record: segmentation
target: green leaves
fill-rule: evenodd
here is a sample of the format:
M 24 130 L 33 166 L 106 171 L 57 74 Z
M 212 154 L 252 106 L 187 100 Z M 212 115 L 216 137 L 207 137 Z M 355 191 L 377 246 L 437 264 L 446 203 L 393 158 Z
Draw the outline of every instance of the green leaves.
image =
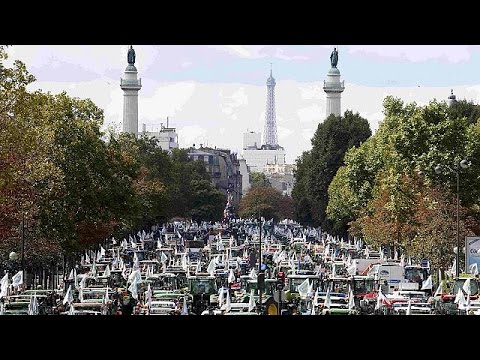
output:
M 456 191 L 456 168 L 459 161 L 464 158 L 472 162 L 471 168 L 460 170 L 460 198 L 463 206 L 461 225 L 463 234 L 476 228 L 480 196 L 478 181 L 480 174 L 480 164 L 476 159 L 480 158 L 479 126 L 480 108 L 463 100 L 450 107 L 444 102 L 433 101 L 421 107 L 414 103 L 406 104 L 391 96 L 384 99 L 385 118 L 375 135 L 363 143 L 360 147 L 350 149 L 345 156 L 345 166 L 338 171 L 329 188 L 328 216 L 333 222 L 350 221 L 353 231 L 360 232 L 370 243 L 400 246 L 412 257 L 431 257 L 436 266 L 445 267 L 451 260 L 455 210 L 452 204 Z M 443 170 L 441 174 L 435 173 L 434 168 L 440 164 Z M 436 251 L 438 246 L 443 247 L 441 251 Z
M 324 230 L 338 233 L 346 230 L 346 223 L 341 222 L 333 224 L 326 216 L 326 210 L 329 199 L 328 188 L 337 171 L 344 163 L 344 157 L 347 150 L 353 147 L 358 146 L 368 138 L 371 134 L 368 121 L 359 115 L 347 110 L 342 118 L 331 115 L 322 123 L 318 127 L 312 141 L 312 150 L 304 153 L 297 163 L 296 182 L 292 195 L 295 201 L 297 218 L 301 221 L 315 225 L 321 225 Z M 335 216 L 336 220 L 340 218 Z

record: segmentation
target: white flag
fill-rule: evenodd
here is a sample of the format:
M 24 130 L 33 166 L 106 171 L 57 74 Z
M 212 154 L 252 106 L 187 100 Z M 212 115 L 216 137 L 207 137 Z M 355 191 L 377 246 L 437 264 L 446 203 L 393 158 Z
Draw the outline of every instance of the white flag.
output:
M 146 294 L 146 297 L 147 305 L 149 309 L 151 308 L 152 296 L 152 291 L 149 283 L 148 286 Z
M 63 300 L 63 305 L 65 305 L 67 303 L 71 304 L 72 303 L 74 299 L 72 291 L 72 287 L 70 284 L 69 287 L 67 291 Z
M 377 296 L 377 300 L 376 309 L 378 309 L 384 306 L 384 303 L 389 304 L 391 303 L 389 301 L 383 293 L 381 289 L 382 288 L 379 288 Z
M 313 306 L 318 306 L 318 300 L 319 294 L 318 296 L 319 290 L 318 286 L 317 288 L 313 299 Z
M 112 274 L 111 273 L 109 265 L 107 263 L 107 265 L 104 272 L 103 276 L 108 277 Z
M 129 287 L 128 289 L 131 293 L 133 298 L 137 300 L 138 298 L 138 297 L 137 285 L 138 283 L 136 275 L 133 279 L 133 281 Z
M 212 260 L 210 260 L 210 262 L 208 266 L 207 271 L 210 275 L 210 276 L 214 276 L 215 274 L 215 262 L 212 258 Z
M 189 315 L 188 310 L 187 302 L 186 297 L 184 297 L 183 302 L 183 306 L 182 310 L 181 315 Z
M 109 298 L 108 286 L 107 286 L 105 295 L 104 300 L 105 304 L 106 304 L 108 303 L 110 299 Z
M 470 289 L 471 283 L 471 279 L 469 278 L 468 277 L 464 284 L 462 288 L 465 292 L 469 298 L 471 292 Z
M 411 315 L 411 300 L 409 300 L 408 303 L 407 312 L 406 310 L 406 315 Z
M 306 298 L 310 286 L 309 281 L 309 280 L 307 277 L 297 288 L 297 290 L 301 298 Z
M 220 308 L 223 306 L 224 298 L 224 289 L 222 286 L 219 291 L 218 304 Z
M 106 252 L 105 253 L 105 249 L 101 246 L 100 247 L 100 253 L 101 257 L 104 257 Z
M 431 290 L 433 287 L 432 279 L 432 275 L 431 275 L 424 281 L 423 281 L 421 290 Z
M 348 308 L 351 310 L 355 308 L 355 301 L 353 292 L 351 288 L 350 287 L 349 295 L 349 299 Z
M 458 304 L 459 306 L 459 307 L 465 303 L 465 301 L 463 293 L 461 288 L 459 288 L 455 298 L 454 303 Z
M 19 286 L 23 284 L 23 273 L 22 271 L 18 271 L 12 278 L 12 286 L 14 287 Z
M 0 298 L 6 297 L 8 294 L 9 281 L 8 277 L 8 273 L 6 273 L 0 282 Z
M 254 291 L 254 289 L 251 289 L 249 300 L 249 306 L 248 311 L 251 312 L 255 309 Z
M 226 302 L 226 312 L 229 312 L 231 309 L 231 303 L 230 294 L 228 290 L 227 289 Z
M 434 297 L 441 296 L 443 293 L 443 281 L 441 281 L 435 292 Z
M 68 280 L 73 280 L 74 278 L 74 270 L 73 267 L 69 275 Z
M 233 270 L 234 269 L 230 269 L 228 277 L 228 283 L 232 283 L 235 282 L 235 276 Z
M 478 265 L 477 263 L 474 263 L 469 266 L 469 273 L 470 273 L 476 276 L 477 275 L 479 274 Z
M 28 308 L 28 315 L 38 315 L 39 311 L 39 307 L 36 294 L 34 296 L 30 298 L 30 302 Z
M 323 307 L 326 308 L 330 309 L 331 305 L 331 303 L 330 292 L 328 288 L 327 291 L 326 296 L 325 298 Z

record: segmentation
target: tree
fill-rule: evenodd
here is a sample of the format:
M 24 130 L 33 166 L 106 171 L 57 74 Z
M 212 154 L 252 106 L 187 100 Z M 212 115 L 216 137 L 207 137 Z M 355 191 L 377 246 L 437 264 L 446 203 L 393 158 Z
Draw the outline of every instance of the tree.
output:
M 318 127 L 316 132 L 312 140 L 312 150 L 308 153 L 303 155 L 303 158 L 297 163 L 296 182 L 300 188 L 299 190 L 294 189 L 293 195 L 297 204 L 306 196 L 311 204 L 313 223 L 315 225 L 320 225 L 325 231 L 334 232 L 334 225 L 326 216 L 326 210 L 328 202 L 328 187 L 337 171 L 343 164 L 345 152 L 352 147 L 360 145 L 363 142 L 372 134 L 367 120 L 363 118 L 358 114 L 347 110 L 342 118 L 331 115 L 322 123 Z M 302 204 L 308 204 L 304 200 Z
M 309 173 L 311 168 L 311 159 L 309 151 L 305 151 L 296 161 L 296 169 L 294 173 L 295 181 L 294 187 L 292 190 L 292 197 L 294 201 L 295 209 L 295 219 L 302 224 L 313 226 L 313 216 L 312 203 L 310 199 L 310 195 L 308 192 L 308 185 L 307 181 L 309 177 Z
M 462 205 L 462 234 L 479 232 L 479 216 L 480 190 L 476 184 L 480 173 L 480 163 L 475 160 L 480 157 L 480 123 L 478 106 L 464 101 L 450 107 L 444 102 L 433 101 L 424 106 L 418 106 L 414 103 L 405 104 L 399 99 L 387 96 L 384 101 L 385 118 L 375 135 L 356 148 L 350 149 L 345 156 L 345 166 L 338 171 L 329 189 L 328 217 L 338 225 L 350 224 L 350 231 L 365 237 L 369 243 L 400 246 L 409 255 L 416 258 L 431 257 L 436 266 L 443 269 L 453 258 L 452 241 L 457 237 L 451 232 L 455 225 L 455 209 L 450 207 L 456 193 L 456 178 L 455 167 L 461 159 L 471 160 L 471 167 L 460 172 L 460 198 Z M 434 170 L 437 164 L 442 166 L 442 174 L 437 174 Z
M 261 186 L 271 186 L 271 184 L 270 182 L 264 173 L 258 172 L 253 172 L 250 174 L 251 180 L 251 185 L 252 187 Z
M 281 215 L 279 212 L 279 205 L 282 199 L 282 194 L 272 187 L 266 186 L 257 186 L 249 189 L 246 195 L 243 196 L 240 202 L 239 215 L 244 218 L 251 217 L 259 218 L 259 216 L 268 219 L 272 218 L 276 221 L 280 220 Z

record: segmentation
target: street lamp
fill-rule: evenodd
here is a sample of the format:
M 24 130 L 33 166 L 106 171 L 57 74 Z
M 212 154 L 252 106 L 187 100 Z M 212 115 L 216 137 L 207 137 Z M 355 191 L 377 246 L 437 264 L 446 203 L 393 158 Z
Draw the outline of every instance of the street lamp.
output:
M 459 224 L 459 176 L 460 170 L 468 168 L 472 164 L 468 161 L 464 159 L 459 162 L 456 165 L 453 169 L 447 165 L 445 165 L 449 170 L 456 173 L 456 225 L 457 245 L 456 250 L 457 248 L 456 255 L 456 276 L 458 277 L 460 273 L 460 250 L 459 252 L 460 247 Z M 438 164 L 435 168 L 435 171 L 438 175 L 442 173 L 442 166 Z

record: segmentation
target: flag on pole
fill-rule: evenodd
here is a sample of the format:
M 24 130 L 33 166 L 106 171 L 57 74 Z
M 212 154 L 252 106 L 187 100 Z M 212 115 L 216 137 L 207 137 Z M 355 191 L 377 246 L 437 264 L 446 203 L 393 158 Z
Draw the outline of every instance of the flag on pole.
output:
M 73 280 L 74 278 L 74 270 L 73 267 L 69 275 L 68 280 Z
M 109 265 L 107 263 L 107 265 L 104 272 L 103 276 L 108 277 L 112 274 L 111 273 Z
M 72 291 L 72 287 L 70 284 L 69 287 L 67 291 L 63 300 L 63 305 L 67 304 L 66 303 L 70 304 L 72 303 L 74 299 Z
M 223 306 L 224 298 L 224 289 L 222 286 L 219 291 L 218 304 L 220 308 Z
M 106 252 L 104 248 L 101 246 L 100 247 L 100 253 L 101 257 L 104 257 Z
M 104 300 L 105 304 L 106 304 L 110 301 L 109 297 L 108 286 L 107 286 L 105 295 Z
M 227 313 L 228 312 L 231 310 L 231 303 L 230 294 L 228 290 L 227 289 L 226 301 L 226 305 L 225 309 Z
M 355 301 L 353 292 L 351 288 L 349 290 L 349 299 L 348 308 L 351 310 L 355 308 Z
M 411 300 L 409 300 L 408 303 L 407 312 L 406 310 L 406 315 L 411 315 Z
M 8 273 L 6 273 L 0 282 L 0 298 L 6 297 L 8 293 L 9 281 L 8 277 Z
M 433 286 L 432 279 L 432 275 L 429 275 L 427 279 L 424 281 L 423 281 L 421 290 L 432 290 Z
M 22 271 L 18 271 L 12 278 L 12 286 L 15 287 L 19 286 L 23 284 L 23 273 Z
M 443 281 L 441 281 L 435 292 L 434 297 L 441 296 L 443 293 Z
M 36 294 L 34 296 L 30 298 L 30 302 L 28 308 L 28 315 L 38 315 L 39 311 L 39 307 Z
M 248 311 L 251 312 L 255 309 L 254 291 L 254 289 L 251 289 L 249 300 L 249 306 Z
M 209 264 L 207 268 L 207 272 L 211 275 L 209 276 L 214 276 L 215 274 L 215 261 L 212 259 Z
M 138 283 L 137 278 L 135 275 L 131 284 L 128 289 L 131 293 L 133 298 L 137 300 L 138 298 L 138 292 L 137 285 Z
M 469 297 L 471 292 L 470 290 L 471 284 L 471 280 L 472 279 L 468 278 L 467 279 L 464 283 L 462 288 L 463 290 L 467 295 Z
M 458 304 L 459 307 L 465 303 L 465 301 L 462 289 L 460 288 L 459 288 L 455 298 L 454 303 Z
M 233 270 L 234 269 L 230 269 L 228 277 L 228 283 L 232 283 L 235 282 L 235 276 Z
M 318 296 L 319 290 L 319 289 L 317 286 L 313 300 L 312 299 L 313 306 L 317 306 L 319 305 L 318 302 L 319 294 Z
M 331 289 L 327 289 L 326 297 L 325 298 L 323 307 L 326 308 L 330 309 L 331 305 L 330 290 Z
M 148 308 L 149 309 L 151 308 L 152 296 L 152 291 L 149 283 L 148 286 L 146 294 L 146 300 Z
M 469 273 L 470 273 L 476 276 L 477 275 L 479 274 L 478 265 L 477 263 L 474 263 L 469 266 Z
M 310 286 L 309 281 L 309 280 L 307 277 L 299 286 L 298 284 L 297 291 L 298 291 L 301 298 L 306 298 Z
M 183 302 L 183 306 L 182 310 L 181 315 L 189 315 L 188 310 L 187 302 L 186 297 L 184 297 Z

